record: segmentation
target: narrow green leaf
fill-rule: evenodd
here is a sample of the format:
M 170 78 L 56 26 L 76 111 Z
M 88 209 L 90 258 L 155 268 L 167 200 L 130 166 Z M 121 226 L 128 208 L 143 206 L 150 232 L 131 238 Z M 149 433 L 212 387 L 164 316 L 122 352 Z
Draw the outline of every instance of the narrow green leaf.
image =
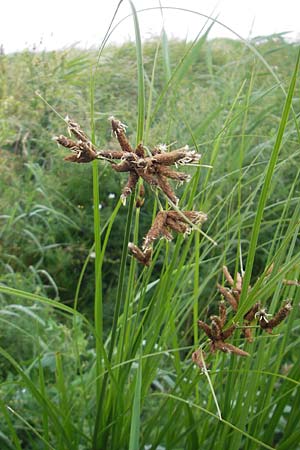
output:
M 247 295 L 250 283 L 253 265 L 256 252 L 258 239 L 265 207 L 267 200 L 272 178 L 276 165 L 284 133 L 288 119 L 296 83 L 299 66 L 300 53 L 299 51 L 294 71 L 290 84 L 282 114 L 281 121 L 279 126 L 275 144 L 270 158 L 261 192 L 259 199 L 255 220 L 253 225 L 251 238 L 250 242 L 245 274 L 243 281 L 243 288 L 240 300 L 240 307 L 238 312 L 235 317 L 236 322 L 244 315 L 251 305 L 245 302 Z
M 132 410 L 132 414 L 130 431 L 129 450 L 139 450 L 140 423 L 141 419 L 141 399 L 142 377 L 142 355 L 140 352 L 140 355 L 137 372 L 136 379 L 134 395 Z
M 7 424 L 9 431 L 11 435 L 11 438 L 14 444 L 15 448 L 15 450 L 22 450 L 21 442 L 20 441 L 18 437 L 14 426 L 9 416 L 7 407 L 4 401 L 0 398 L 0 409 L 2 412 L 3 417 L 5 420 Z M 5 438 L 6 443 L 10 442 L 8 437 L 3 435 L 3 441 Z M 14 448 L 12 444 L 10 443 L 12 449 Z
M 133 15 L 135 32 L 136 52 L 137 57 L 138 79 L 138 110 L 137 133 L 137 144 L 143 140 L 144 131 L 145 109 L 145 97 L 144 74 L 143 60 L 142 47 L 142 43 L 139 24 L 137 13 L 133 1 L 129 0 Z

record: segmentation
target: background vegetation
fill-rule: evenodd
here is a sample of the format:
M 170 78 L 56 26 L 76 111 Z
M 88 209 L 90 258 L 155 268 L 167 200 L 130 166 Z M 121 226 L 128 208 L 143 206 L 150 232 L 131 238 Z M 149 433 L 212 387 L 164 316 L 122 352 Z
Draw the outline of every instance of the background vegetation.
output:
M 1 449 L 205 449 L 220 448 L 241 449 L 276 448 L 282 450 L 300 448 L 299 403 L 299 289 L 281 284 L 284 278 L 299 279 L 299 87 L 296 83 L 297 45 L 288 43 L 279 35 L 255 39 L 249 43 L 222 39 L 208 41 L 206 33 L 191 43 L 167 40 L 166 35 L 141 45 L 136 21 L 137 41 L 117 47 L 107 46 L 102 53 L 96 71 L 97 52 L 72 49 L 58 52 L 28 52 L 0 56 L 0 212 L 0 268 L 0 326 L 1 334 L 0 437 Z M 65 123 L 53 109 L 63 116 L 67 114 L 86 130 L 99 148 L 118 148 L 107 120 L 112 114 L 128 125 L 128 137 L 133 144 L 142 137 L 146 147 L 165 142 L 175 148 L 187 144 L 203 154 L 203 164 L 211 164 L 213 169 L 191 168 L 192 180 L 189 185 L 179 188 L 182 208 L 206 211 L 209 218 L 203 229 L 218 245 L 195 232 L 185 239 L 180 236 L 171 243 L 159 242 L 150 268 L 141 268 L 127 253 L 128 239 L 140 242 L 150 225 L 157 206 L 157 197 L 147 189 L 145 205 L 140 211 L 133 209 L 133 200 L 125 209 L 118 200 L 124 179 L 114 174 L 105 163 L 78 165 L 63 162 L 64 151 L 57 147 L 51 137 L 65 132 Z M 246 267 L 243 312 L 259 299 L 273 314 L 287 297 L 292 299 L 293 311 L 274 336 L 266 336 L 257 331 L 254 343 L 246 345 L 236 333 L 235 342 L 251 353 L 249 359 L 219 353 L 208 357 L 209 373 L 203 373 L 191 363 L 191 353 L 207 340 L 197 329 L 197 318 L 204 320 L 217 310 L 216 282 L 222 282 L 222 264 L 227 264 L 233 273 Z M 268 279 L 259 276 L 272 262 L 275 268 Z M 97 199 L 97 185 L 100 193 L 100 208 Z M 253 288 L 247 296 L 249 282 Z

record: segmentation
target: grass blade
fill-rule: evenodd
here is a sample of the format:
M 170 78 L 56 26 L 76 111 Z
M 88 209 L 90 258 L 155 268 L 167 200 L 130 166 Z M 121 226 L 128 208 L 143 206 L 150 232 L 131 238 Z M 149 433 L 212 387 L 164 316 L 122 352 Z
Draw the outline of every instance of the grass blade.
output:
M 140 357 L 137 371 L 135 389 L 133 402 L 132 413 L 131 426 L 130 431 L 129 450 L 138 450 L 139 448 L 140 423 L 141 411 L 141 399 L 142 377 L 142 359 L 140 353 Z
M 240 307 L 235 319 L 237 322 L 244 315 L 251 305 L 248 305 L 245 301 L 250 283 L 252 271 L 257 245 L 260 229 L 265 207 L 268 197 L 269 190 L 276 165 L 284 133 L 288 119 L 292 103 L 292 100 L 295 88 L 299 66 L 300 53 L 299 51 L 294 71 L 290 84 L 282 114 L 281 121 L 279 126 L 275 144 L 273 149 L 267 169 L 259 200 L 249 247 L 249 251 L 246 266 L 245 274 L 243 282 L 243 289 L 240 301 Z

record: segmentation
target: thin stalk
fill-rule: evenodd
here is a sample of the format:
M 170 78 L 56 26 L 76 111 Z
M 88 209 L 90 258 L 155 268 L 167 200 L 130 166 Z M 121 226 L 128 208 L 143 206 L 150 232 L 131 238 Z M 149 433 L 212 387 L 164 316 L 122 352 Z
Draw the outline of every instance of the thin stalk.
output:
M 93 196 L 94 218 L 94 230 L 95 252 L 95 284 L 94 307 L 94 319 L 96 343 L 96 368 L 97 380 L 96 384 L 97 398 L 99 398 L 101 386 L 99 375 L 100 375 L 102 368 L 102 355 L 100 342 L 103 342 L 103 328 L 102 283 L 101 250 L 100 220 L 100 209 L 99 186 L 99 173 L 97 161 L 93 161 Z
M 128 245 L 130 237 L 131 226 L 133 217 L 133 210 L 135 202 L 134 195 L 132 194 L 129 202 L 123 244 L 118 283 L 112 328 L 108 353 L 108 359 L 111 363 L 116 340 L 118 324 L 121 308 L 121 302 L 123 297 L 125 281 L 126 263 L 128 251 Z M 142 141 L 144 132 L 145 93 L 144 82 L 144 76 L 141 39 L 138 20 L 135 8 L 131 0 L 130 3 L 133 15 L 136 39 L 136 46 L 138 73 L 138 108 L 137 131 L 137 136 L 136 140 L 137 144 Z M 108 378 L 106 374 L 103 379 L 102 387 L 97 405 L 96 419 L 93 440 L 93 450 L 97 450 L 106 446 L 110 429 L 102 432 L 99 421 L 100 420 L 103 425 L 103 409 Z M 100 440 L 100 431 L 102 434 Z

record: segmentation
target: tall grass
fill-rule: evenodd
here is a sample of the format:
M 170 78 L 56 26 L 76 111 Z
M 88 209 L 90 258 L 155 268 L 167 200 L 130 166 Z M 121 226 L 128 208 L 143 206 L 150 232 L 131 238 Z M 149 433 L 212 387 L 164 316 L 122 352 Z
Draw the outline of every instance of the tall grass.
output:
M 103 218 L 99 207 L 106 188 L 105 165 L 95 160 L 87 175 L 93 179 L 90 202 L 93 206 L 93 239 L 78 278 L 71 274 L 72 283 L 77 284 L 74 307 L 48 297 L 46 292 L 34 292 L 19 285 L 23 282 L 7 275 L 1 280 L 0 293 L 3 297 L 0 318 L 4 331 L 16 327 L 18 339 L 28 339 L 33 349 L 27 359 L 15 352 L 10 338 L 8 348 L 0 348 L 2 370 L 7 376 L 0 386 L 2 419 L 1 448 L 52 449 L 198 449 L 299 449 L 299 407 L 299 293 L 297 285 L 283 285 L 283 279 L 299 279 L 299 172 L 295 164 L 299 155 L 299 138 L 297 126 L 299 103 L 295 92 L 300 58 L 293 51 L 290 59 L 293 65 L 287 77 L 276 75 L 268 60 L 268 52 L 261 54 L 254 42 L 246 48 L 239 43 L 230 59 L 219 65 L 213 63 L 216 54 L 207 40 L 209 29 L 185 47 L 178 62 L 176 50 L 164 32 L 154 48 L 154 62 L 150 64 L 141 40 L 138 15 L 131 1 L 135 34 L 136 88 L 129 118 L 131 125 L 136 121 L 135 142 L 143 141 L 145 146 L 178 140 L 179 147 L 187 142 L 203 154 L 203 165 L 214 166 L 191 168 L 192 181 L 181 190 L 180 209 L 204 210 L 209 216 L 204 235 L 195 231 L 184 239 L 180 234 L 173 243 L 161 241 L 157 244 L 150 267 L 140 267 L 127 251 L 129 241 L 140 242 L 145 228 L 149 228 L 160 202 L 167 205 L 165 199 L 146 189 L 146 206 L 140 210 L 135 209 L 135 197 L 131 196 L 124 221 L 117 221 L 123 207 L 117 199 L 110 216 Z M 215 286 L 224 263 L 234 272 L 245 270 L 240 308 L 231 320 L 238 323 L 257 299 L 272 313 L 278 310 L 284 299 L 291 298 L 294 308 L 289 316 L 272 335 L 261 334 L 257 329 L 252 345 L 235 334 L 234 344 L 242 347 L 251 354 L 246 358 L 219 352 L 206 358 L 207 370 L 200 371 L 191 361 L 192 352 L 207 341 L 195 322 L 215 313 L 218 296 Z M 93 316 L 85 313 L 80 305 L 80 292 L 92 253 L 95 257 L 94 296 Z M 103 288 L 105 264 L 116 227 L 120 250 L 114 290 Z M 97 144 L 98 105 L 103 93 L 98 85 L 99 79 L 95 74 L 89 93 L 92 97 L 91 119 L 91 138 Z M 114 311 L 110 330 L 104 327 L 105 306 L 112 303 Z M 79 225 L 70 221 L 57 207 L 48 213 L 57 212 L 57 221 L 76 229 Z M 15 223 L 17 213 L 13 211 L 2 219 L 13 237 L 9 223 Z M 80 178 L 82 168 L 72 168 L 72 176 Z M 38 236 L 29 228 L 36 246 L 40 248 Z M 191 83 L 191 73 L 199 69 L 199 77 Z M 199 64 L 199 55 L 204 55 L 205 70 Z M 273 263 L 273 272 L 266 277 L 266 269 Z M 112 102 L 109 113 L 119 114 Z M 125 106 L 120 119 L 126 121 Z

